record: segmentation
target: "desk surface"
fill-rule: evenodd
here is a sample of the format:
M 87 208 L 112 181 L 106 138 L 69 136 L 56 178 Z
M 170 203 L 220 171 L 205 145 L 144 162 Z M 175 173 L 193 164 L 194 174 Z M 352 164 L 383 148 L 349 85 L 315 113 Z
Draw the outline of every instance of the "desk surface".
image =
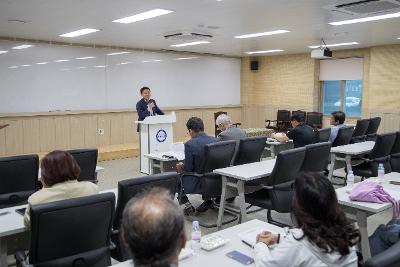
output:
M 148 154 L 144 154 L 144 157 L 155 160 L 167 162 L 170 161 L 178 161 L 176 160 L 178 159 L 174 158 L 163 157 L 163 155 L 173 155 L 174 152 L 170 151 L 166 151 L 164 152 L 155 152 Z M 184 157 L 184 154 L 183 155 Z
M 225 256 L 229 252 L 235 250 L 253 258 L 254 256 L 253 249 L 243 243 L 239 237 L 238 234 L 257 227 L 261 227 L 272 232 L 283 232 L 283 228 L 263 222 L 259 220 L 253 220 L 210 234 L 209 236 L 217 235 L 230 240 L 226 245 L 209 252 L 203 251 L 202 249 L 198 255 L 192 255 L 191 257 L 184 259 L 179 262 L 179 266 L 184 267 L 196 267 L 219 266 L 242 267 L 245 266 Z M 116 267 L 132 267 L 133 265 L 131 261 L 127 261 L 112 266 Z M 254 262 L 253 264 L 246 266 L 255 266 Z
M 277 159 L 270 159 L 268 160 L 240 165 L 224 168 L 214 170 L 214 173 L 229 177 L 235 178 L 241 180 L 248 181 L 257 179 L 268 176 L 272 173 L 276 160 Z
M 0 214 L 3 214 L 5 212 L 7 213 L 3 215 L 0 215 L 0 237 L 8 236 L 11 235 L 27 231 L 24 224 L 23 220 L 23 216 L 15 211 L 17 209 L 26 208 L 28 204 L 23 204 L 25 205 L 16 206 L 8 208 L 0 209 Z M 106 190 L 99 192 L 101 193 L 112 192 L 115 194 L 117 201 L 118 195 L 118 188 L 113 188 L 115 189 Z
M 349 193 L 345 191 L 349 188 L 347 186 L 340 188 L 336 189 L 336 193 L 338 198 L 338 201 L 340 205 L 361 210 L 373 213 L 378 213 L 391 208 L 393 204 L 389 203 L 371 203 L 367 202 L 353 201 L 349 199 Z M 375 180 L 380 181 L 385 191 L 389 193 L 393 197 L 398 200 L 400 200 L 400 185 L 394 185 L 388 183 L 391 181 L 396 181 L 400 182 L 400 173 L 394 172 L 386 174 L 383 178 L 370 178 L 370 180 Z
M 363 142 L 346 145 L 340 146 L 335 147 L 331 148 L 331 153 L 338 153 L 352 155 L 357 155 L 366 153 L 371 151 L 373 148 L 375 144 L 375 142 L 373 141 L 365 141 L 367 142 Z

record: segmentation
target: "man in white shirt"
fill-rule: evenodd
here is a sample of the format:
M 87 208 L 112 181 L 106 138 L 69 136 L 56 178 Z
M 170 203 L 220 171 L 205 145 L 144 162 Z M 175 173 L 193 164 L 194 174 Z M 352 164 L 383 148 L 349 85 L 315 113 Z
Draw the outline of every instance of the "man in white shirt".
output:
M 345 121 L 345 113 L 341 111 L 335 111 L 331 113 L 330 122 L 331 125 L 333 125 L 331 128 L 331 133 L 329 139 L 329 140 L 332 144 L 335 140 L 338 134 L 339 129 L 345 127 L 344 123 Z

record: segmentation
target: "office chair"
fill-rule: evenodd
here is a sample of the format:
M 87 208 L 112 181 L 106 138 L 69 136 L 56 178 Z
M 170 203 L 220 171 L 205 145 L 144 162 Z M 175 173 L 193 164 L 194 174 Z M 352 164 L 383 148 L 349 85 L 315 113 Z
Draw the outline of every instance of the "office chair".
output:
M 350 143 L 355 143 L 362 142 L 366 141 L 367 135 L 366 137 L 366 132 L 369 126 L 370 120 L 371 119 L 360 119 L 362 120 L 357 120 L 357 121 Z
M 98 155 L 98 149 L 96 148 L 86 148 L 88 149 L 84 149 L 68 150 L 68 151 L 74 158 L 77 162 L 81 169 L 81 172 L 78 178 L 78 181 L 89 181 L 97 184 L 98 183 L 96 170 Z
M 245 138 L 240 140 L 238 146 L 238 150 L 235 158 L 234 159 L 233 164 L 234 166 L 260 161 L 263 152 L 266 145 L 267 137 L 263 137 L 261 136 L 259 137 L 251 137 Z
M 115 206 L 115 196 L 112 192 L 94 195 L 35 205 L 31 206 L 30 214 L 31 220 L 31 239 L 29 253 L 29 263 L 23 251 L 18 251 L 15 256 L 19 266 L 35 266 L 48 267 L 52 266 L 63 267 L 105 267 L 111 265 L 110 250 L 112 249 L 110 238 L 112 224 Z
M 305 146 L 305 155 L 302 166 L 301 167 L 301 171 L 310 172 L 321 172 L 326 171 L 329 160 L 330 155 L 331 143 L 329 142 L 324 142 L 320 143 L 312 144 Z
M 281 213 L 286 213 L 291 212 L 293 192 L 293 184 L 296 176 L 297 176 L 301 169 L 305 155 L 305 147 L 283 151 L 278 154 L 274 168 L 270 176 L 264 179 L 263 180 L 263 189 L 245 195 L 245 199 L 246 203 L 266 209 L 267 209 L 267 222 L 280 226 L 283 226 L 283 224 L 272 219 L 271 214 L 271 209 Z
M 392 148 L 390 158 L 391 168 L 393 172 L 400 172 L 400 131 L 396 133 L 396 140 Z
M 292 111 L 292 116 L 295 115 L 300 115 L 303 119 L 303 121 L 306 121 L 306 112 L 301 110 L 295 110 L 297 111 Z
M 217 142 L 205 145 L 203 161 L 201 164 L 201 173 L 182 173 L 180 176 L 180 183 L 182 186 L 184 177 L 188 175 L 191 176 L 196 176 L 200 178 L 202 191 L 202 195 L 203 199 L 213 199 L 221 197 L 222 189 L 222 177 L 219 175 L 212 172 L 216 169 L 229 167 L 232 161 L 235 151 L 236 141 L 233 140 L 229 141 L 225 141 Z M 232 216 L 232 218 L 222 222 L 223 225 L 238 220 L 238 215 L 226 209 L 224 211 Z M 217 223 L 209 224 L 199 221 L 200 225 L 204 227 L 209 228 L 216 227 Z M 179 192 L 179 196 L 182 196 L 183 185 L 181 188 L 181 192 Z
M 369 125 L 366 132 L 368 142 L 369 141 L 375 141 L 378 129 L 380 125 L 381 121 L 381 117 L 375 117 L 370 119 Z
M 339 129 L 338 133 L 336 138 L 332 144 L 332 147 L 340 146 L 349 144 L 353 134 L 354 128 L 353 126 L 346 126 L 344 127 Z
M 322 129 L 323 119 L 323 114 L 319 112 L 307 112 L 307 115 L 306 124 L 314 128 Z
M 20 205 L 26 203 L 28 197 L 36 191 L 38 187 L 38 181 L 39 159 L 38 155 L 22 155 L 20 156 L 4 157 L 0 158 L 0 208 L 2 208 Z
M 170 193 L 173 199 L 175 194 L 178 178 L 178 174 L 175 172 L 169 172 L 165 173 L 135 178 L 124 180 L 118 182 L 118 197 L 114 221 L 113 224 L 113 230 L 111 238 L 116 247 L 111 253 L 111 257 L 121 262 L 130 259 L 131 257 L 129 250 L 120 239 L 120 230 L 123 212 L 124 209 L 129 200 L 134 197 L 139 193 L 150 188 L 159 187 L 167 189 Z
M 331 132 L 331 128 L 324 128 L 322 129 L 318 129 L 318 131 L 316 133 L 316 143 L 324 142 L 328 142 Z
M 372 257 L 365 262 L 364 267 L 396 267 L 400 266 L 400 242 L 397 242 L 397 243 L 391 246 L 391 247 L 384 251 Z
M 275 120 L 265 120 L 266 124 L 266 128 L 271 129 L 272 129 L 279 132 L 286 131 L 290 126 L 290 122 L 291 112 L 288 110 L 278 110 L 277 113 L 277 119 Z
M 375 177 L 378 175 L 377 170 L 379 164 L 382 163 L 385 169 L 385 173 L 391 172 L 390 159 L 390 154 L 394 144 L 396 140 L 396 133 L 387 133 L 385 134 L 377 135 L 374 147 L 369 154 L 368 158 L 364 158 L 362 163 L 359 164 L 352 167 L 354 174 L 362 177 L 362 179 L 371 177 Z

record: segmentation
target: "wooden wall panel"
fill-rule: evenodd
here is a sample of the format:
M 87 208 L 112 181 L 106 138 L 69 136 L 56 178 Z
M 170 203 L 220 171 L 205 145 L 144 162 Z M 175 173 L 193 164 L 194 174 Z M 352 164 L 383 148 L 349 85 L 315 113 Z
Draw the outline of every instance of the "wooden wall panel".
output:
M 19 151 L 23 153 L 23 121 L 21 120 L 10 120 L 5 123 L 10 125 L 2 130 L 5 130 L 6 138 L 6 153 L 9 154 L 15 154 L 19 152 Z
M 26 119 L 22 121 L 23 125 L 23 144 L 24 150 L 23 152 L 27 154 L 31 153 L 35 153 L 36 151 L 40 151 L 40 146 L 39 139 L 40 141 L 39 121 L 35 119 Z
M 123 128 L 123 143 L 138 143 L 139 137 L 137 130 L 137 125 L 133 122 L 135 122 L 137 118 L 136 118 L 135 114 L 131 113 L 125 113 L 127 114 L 123 114 L 123 120 L 122 118 Z
M 111 133 L 111 115 L 103 114 L 99 114 L 98 119 L 98 129 L 103 129 L 105 134 L 101 135 L 99 133 L 98 138 L 98 145 L 101 146 L 106 146 L 111 144 L 111 139 L 110 141 Z
M 74 116 L 70 118 L 70 144 L 71 148 L 80 148 L 85 146 L 85 127 L 88 127 L 86 126 L 84 117 L 76 116 Z
M 55 123 L 55 133 L 56 141 L 55 148 L 58 149 L 67 149 L 71 148 L 71 137 L 70 132 L 71 134 L 71 128 L 70 117 L 66 116 L 59 116 L 61 117 L 57 117 L 54 119 Z
M 96 115 L 89 115 L 84 117 L 85 124 L 84 131 L 84 143 L 85 147 L 97 147 L 98 139 L 98 126 L 97 128 L 98 119 Z
M 111 120 L 110 137 L 110 143 L 111 145 L 118 144 L 122 144 L 124 141 L 124 136 L 123 121 L 123 117 L 119 114 L 114 114 L 111 116 Z
M 6 151 L 6 143 L 5 128 L 4 128 L 0 130 L 0 156 L 5 156 L 7 154 Z M 2 120 L 0 120 L 0 125 L 2 125 L 6 124 L 6 121 Z
M 40 152 L 49 152 L 55 149 L 56 149 L 56 134 L 55 119 L 52 117 L 43 118 L 39 119 L 39 123 L 40 143 Z

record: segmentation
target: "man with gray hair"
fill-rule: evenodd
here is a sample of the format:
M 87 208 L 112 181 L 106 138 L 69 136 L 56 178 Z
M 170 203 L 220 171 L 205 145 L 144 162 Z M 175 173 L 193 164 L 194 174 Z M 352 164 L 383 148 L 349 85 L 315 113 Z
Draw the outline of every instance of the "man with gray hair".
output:
M 140 194 L 129 201 L 123 211 L 122 226 L 122 239 L 130 249 L 134 265 L 138 267 L 169 267 L 178 266 L 178 260 L 181 249 L 185 247 L 186 239 L 183 214 L 167 190 L 159 188 L 154 188 L 151 190 Z
M 233 140 L 239 140 L 246 137 L 246 134 L 244 130 L 236 127 L 232 125 L 231 120 L 229 116 L 225 114 L 222 114 L 218 116 L 216 120 L 216 124 L 221 131 L 222 131 L 217 137 L 220 141 Z

